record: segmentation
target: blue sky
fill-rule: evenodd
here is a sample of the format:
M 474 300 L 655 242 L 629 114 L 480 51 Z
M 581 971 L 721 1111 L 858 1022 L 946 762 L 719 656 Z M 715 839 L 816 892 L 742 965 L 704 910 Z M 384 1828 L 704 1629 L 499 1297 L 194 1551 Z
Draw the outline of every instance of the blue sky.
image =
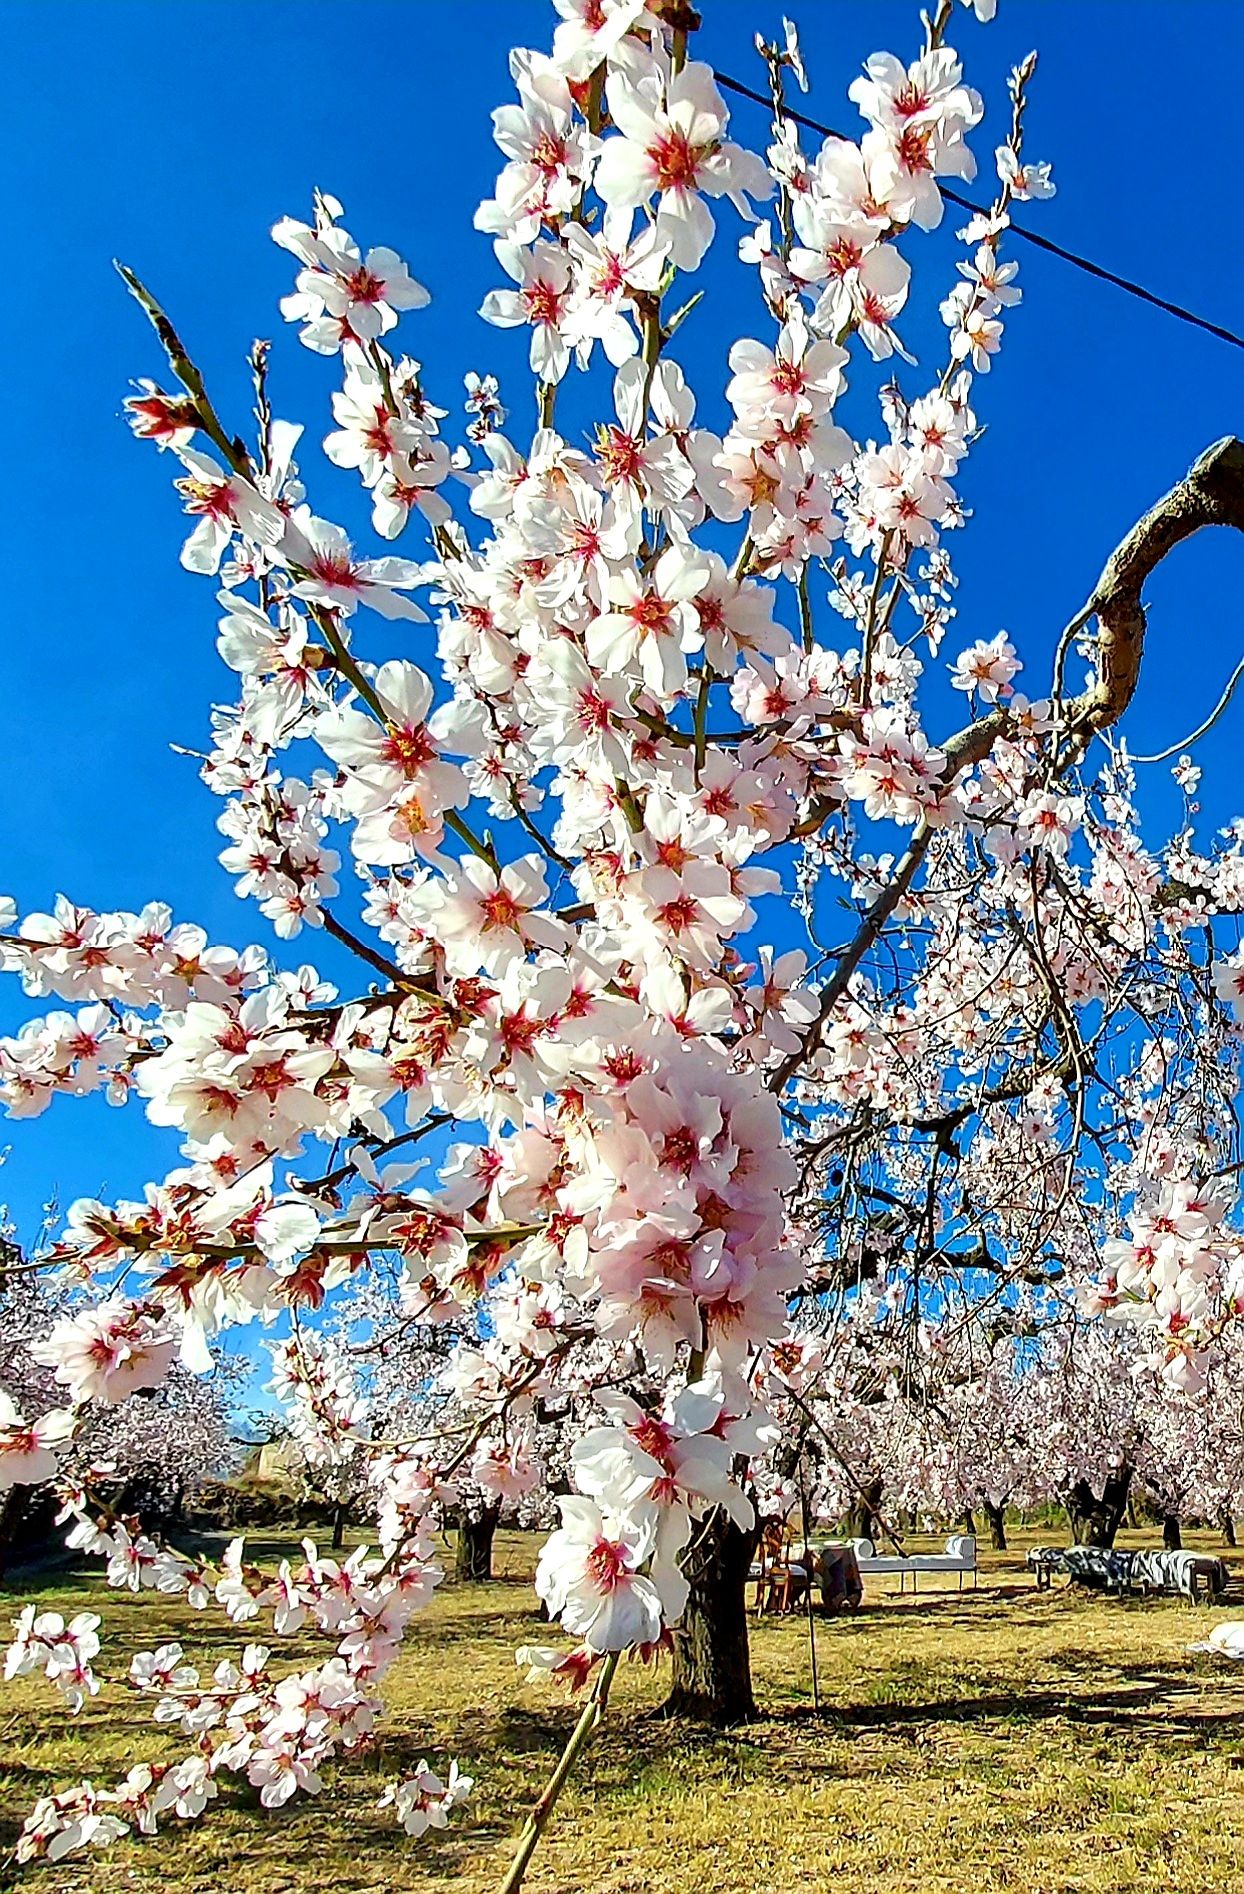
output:
M 275 411 L 309 424 L 301 460 L 317 507 L 366 535 L 352 482 L 319 461 L 333 368 L 300 348 L 275 311 L 293 261 L 266 236 L 278 214 L 305 214 L 314 184 L 339 195 L 360 241 L 398 247 L 435 299 L 400 332 L 444 406 L 456 406 L 467 368 L 499 368 L 519 439 L 531 413 L 522 339 L 488 329 L 473 313 L 502 276 L 470 217 L 498 169 L 487 114 L 512 96 L 505 61 L 510 44 L 548 46 L 553 16 L 542 0 L 7 0 L 4 81 L 11 267 L 0 483 L 11 570 L 2 671 L 10 738 L 0 746 L 0 885 L 26 909 L 47 906 L 58 888 L 91 905 L 136 907 L 157 896 L 231 943 L 272 938 L 216 863 L 215 802 L 169 743 L 200 744 L 212 700 L 230 695 L 216 654 L 213 589 L 177 566 L 182 530 L 168 462 L 131 440 L 119 413 L 128 378 L 161 371 L 153 340 L 110 266 L 118 255 L 148 280 L 182 330 L 231 426 L 244 425 L 249 398 L 243 358 L 253 336 L 273 336 Z M 1025 301 L 975 405 L 988 429 L 959 486 L 976 519 L 954 542 L 961 614 L 949 646 L 1007 628 L 1029 663 L 1025 684 L 1039 694 L 1055 639 L 1121 534 L 1207 443 L 1243 426 L 1244 354 L 1019 246 Z M 1006 128 L 1005 70 L 1035 44 L 1042 52 L 1029 123 L 1029 155 L 1053 160 L 1060 195 L 1024 214 L 1050 236 L 1244 331 L 1244 265 L 1234 229 L 1239 70 L 1244 66 L 1244 9 L 1226 0 L 1003 0 L 995 27 L 959 15 L 952 35 L 990 109 L 976 147 L 985 161 Z M 1151 651 L 1128 728 L 1137 751 L 1157 750 L 1200 722 L 1244 647 L 1244 546 L 1205 535 L 1178 552 L 1152 583 Z M 38 1122 L 13 1124 L 0 1190 L 30 1234 L 49 1195 L 132 1194 L 175 1150 L 135 1114 L 67 1100 Z M 805 109 L 853 134 L 859 124 L 844 89 L 869 50 L 915 51 L 916 8 L 883 0 L 792 0 L 814 85 Z M 679 342 L 713 420 L 732 334 L 767 334 L 755 290 L 725 262 L 720 280 L 740 292 L 695 315 Z M 756 84 L 753 31 L 779 31 L 780 6 L 710 0 L 698 55 Z M 936 301 L 949 285 L 956 215 L 941 234 L 913 246 L 917 306 L 903 334 L 930 365 L 941 356 Z M 1204 746 L 1207 820 L 1233 813 L 1244 702 Z M 358 621 L 364 655 L 427 654 L 424 637 Z M 846 424 L 866 433 L 872 376 L 855 371 Z M 737 101 L 736 135 L 763 145 L 766 114 Z M 0 1031 L 29 1011 L 14 983 L 0 995 Z M 1176 808 L 1163 770 L 1151 793 L 1159 829 Z M 293 955 L 335 968 L 319 937 L 303 937 Z

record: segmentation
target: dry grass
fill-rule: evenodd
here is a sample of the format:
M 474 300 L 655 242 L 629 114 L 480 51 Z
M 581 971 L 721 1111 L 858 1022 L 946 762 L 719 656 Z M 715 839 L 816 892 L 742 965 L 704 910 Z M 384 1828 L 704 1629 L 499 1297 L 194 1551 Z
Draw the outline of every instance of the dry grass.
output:
M 902 1603 L 874 1585 L 860 1617 L 817 1622 L 822 1714 L 813 1714 L 806 1620 L 764 1621 L 754 1635 L 754 1669 L 767 1720 L 723 1737 L 680 1730 L 646 1719 L 665 1679 L 623 1669 L 608 1722 L 537 1856 L 528 1885 L 533 1894 L 735 1894 L 814 1894 L 837 1882 L 873 1894 L 924 1894 L 938 1885 L 1042 1894 L 1115 1894 L 1157 1886 L 1181 1894 L 1244 1886 L 1244 1677 L 1184 1651 L 1220 1614 L 1171 1602 L 1123 1603 L 1061 1591 L 1038 1595 L 1021 1570 L 1026 1537 L 1011 1555 L 987 1555 L 979 1591 L 930 1590 Z M 376 1894 L 389 1889 L 480 1894 L 495 1888 L 520 1816 L 537 1794 L 574 1718 L 563 1698 L 519 1681 L 512 1650 L 535 1629 L 527 1583 L 536 1540 L 504 1534 L 499 1542 L 500 1583 L 445 1590 L 421 1620 L 389 1692 L 394 1714 L 376 1754 L 339 1772 L 323 1797 L 272 1817 L 236 1801 L 155 1841 L 127 1842 L 97 1858 L 29 1871 L 44 1894 Z M 85 1775 L 105 1784 L 157 1747 L 109 1708 L 90 1708 L 73 1725 L 51 1710 L 44 1690 L 22 1683 L 0 1693 L 0 1841 L 5 1845 L 36 1795 Z M 471 1817 L 431 1845 L 411 1842 L 365 1806 L 374 1785 L 426 1755 L 458 1755 L 479 1779 Z M 176 1634 L 193 1654 L 203 1621 L 160 1602 L 106 1596 L 110 1659 Z M 27 1598 L 66 1612 L 99 1603 L 99 1581 L 80 1576 L 0 1599 L 0 1614 Z

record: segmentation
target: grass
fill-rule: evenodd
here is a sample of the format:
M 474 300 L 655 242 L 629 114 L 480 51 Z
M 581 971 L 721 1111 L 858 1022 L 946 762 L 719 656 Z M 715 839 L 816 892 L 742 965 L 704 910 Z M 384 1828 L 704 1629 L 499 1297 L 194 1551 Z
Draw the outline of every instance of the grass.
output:
M 925 1894 L 936 1886 L 1049 1894 L 1116 1894 L 1161 1885 L 1168 1894 L 1241 1886 L 1244 1832 L 1244 1674 L 1185 1651 L 1223 1613 L 1171 1601 L 1121 1602 L 1061 1590 L 1038 1595 L 1023 1571 L 1023 1549 L 1050 1531 L 1020 1535 L 1011 1554 L 984 1554 L 979 1590 L 929 1589 L 904 1600 L 871 1582 L 862 1614 L 815 1624 L 822 1710 L 814 1713 L 806 1619 L 765 1620 L 755 1628 L 752 1659 L 765 1720 L 724 1736 L 675 1728 L 647 1718 L 667 1679 L 624 1665 L 607 1721 L 537 1854 L 527 1885 L 533 1894 L 737 1894 L 814 1894 L 835 1883 L 874 1894 Z M 195 1824 L 172 1824 L 158 1840 L 125 1841 L 104 1854 L 27 1871 L 33 1886 L 52 1894 L 372 1894 L 393 1889 L 482 1894 L 497 1887 L 516 1831 L 565 1741 L 575 1713 L 561 1694 L 520 1681 L 512 1652 L 538 1629 L 528 1582 L 538 1540 L 509 1533 L 498 1536 L 498 1582 L 445 1589 L 421 1618 L 387 1689 L 393 1715 L 374 1754 L 330 1774 L 325 1794 L 272 1816 L 236 1797 Z M 108 1785 L 138 1757 L 162 1754 L 163 1733 L 97 1703 L 72 1724 L 59 1714 L 47 1687 L 24 1682 L 0 1689 L 0 1847 L 7 1848 L 35 1796 L 86 1776 Z M 166 1601 L 110 1593 L 87 1573 L 59 1576 L 0 1595 L 0 1620 L 31 1599 L 47 1610 L 102 1609 L 110 1665 L 173 1635 L 200 1652 L 203 1619 Z M 472 1808 L 446 1835 L 416 1844 L 370 1807 L 380 1783 L 426 1756 L 435 1762 L 456 1754 L 478 1780 Z M 295 1658 L 299 1640 L 273 1641 Z

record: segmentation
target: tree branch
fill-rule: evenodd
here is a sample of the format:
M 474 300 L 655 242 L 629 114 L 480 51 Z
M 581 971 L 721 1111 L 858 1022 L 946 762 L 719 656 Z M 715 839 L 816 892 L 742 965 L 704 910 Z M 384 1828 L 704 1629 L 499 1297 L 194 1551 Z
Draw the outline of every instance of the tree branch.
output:
M 1139 676 L 1147 618 L 1140 598 L 1143 585 L 1160 562 L 1178 544 L 1206 525 L 1227 525 L 1244 531 L 1244 442 L 1228 436 L 1204 451 L 1186 476 L 1149 510 L 1109 559 L 1087 604 L 1099 623 L 1097 682 L 1069 707 L 1072 725 L 1093 734 L 1116 723 L 1130 704 Z
M 1228 525 L 1244 531 L 1244 441 L 1228 436 L 1206 449 L 1182 480 L 1150 508 L 1109 558 L 1089 598 L 1067 630 L 1097 619 L 1097 677 L 1091 686 L 1068 704 L 1058 735 L 1081 749 L 1095 735 L 1115 724 L 1129 707 L 1139 678 L 1146 626 L 1141 590 L 1154 569 L 1173 548 L 1205 525 Z M 931 828 L 920 825 L 895 876 L 876 899 L 820 996 L 820 1010 L 801 1046 L 775 1069 L 770 1084 L 779 1093 L 819 1044 L 823 1030 L 852 975 L 911 886 L 931 840 Z M 959 772 L 983 760 L 1010 725 L 1007 708 L 1000 704 L 950 738 L 944 746 L 943 782 L 948 788 Z M 818 826 L 823 817 L 818 804 L 815 822 L 800 825 L 798 834 Z
M 1098 619 L 1096 682 L 1068 704 L 1062 733 L 1081 743 L 1117 723 L 1131 703 L 1139 678 L 1147 621 L 1140 594 L 1145 583 L 1170 550 L 1204 526 L 1225 525 L 1244 531 L 1244 441 L 1227 436 L 1206 450 L 1183 478 L 1146 513 L 1109 558 L 1083 610 L 1072 623 Z M 996 737 L 1006 731 L 1009 720 L 1005 706 L 998 706 L 950 739 L 945 746 L 945 780 L 987 756 Z
M 893 877 L 880 892 L 851 943 L 840 956 L 834 974 L 820 992 L 818 1016 L 800 1046 L 783 1060 L 770 1079 L 770 1089 L 780 1093 L 805 1058 L 819 1045 L 823 1030 L 861 960 L 876 941 L 890 916 L 909 890 L 930 843 L 933 831 L 922 822 L 917 828 L 902 862 Z
M 499 1894 L 517 1894 L 523 1883 L 528 1866 L 563 1788 L 573 1770 L 579 1755 L 587 1745 L 603 1717 L 610 1687 L 619 1661 L 619 1653 L 615 1652 L 606 1657 L 589 1698 L 559 1760 L 525 1826 L 510 1867 L 500 1887 Z

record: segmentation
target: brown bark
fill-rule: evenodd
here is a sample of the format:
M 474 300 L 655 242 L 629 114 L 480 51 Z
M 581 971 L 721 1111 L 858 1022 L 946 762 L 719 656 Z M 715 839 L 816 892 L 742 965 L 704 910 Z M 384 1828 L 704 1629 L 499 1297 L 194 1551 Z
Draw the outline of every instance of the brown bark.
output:
M 759 1537 L 757 1528 L 745 1533 L 718 1509 L 704 1530 L 704 1537 L 695 1551 L 690 1596 L 680 1624 L 672 1628 L 673 1672 L 670 1692 L 661 1713 L 723 1728 L 755 1719 L 756 1709 L 751 1677 L 746 1595 L 747 1575 Z
M 1206 450 L 1182 480 L 1149 510 L 1109 559 L 1088 603 L 1099 624 L 1096 683 L 1071 706 L 1072 715 L 1082 720 L 1092 732 L 1116 723 L 1130 702 L 1138 682 L 1146 625 L 1141 591 L 1154 569 L 1176 545 L 1206 525 L 1225 525 L 1244 530 L 1244 442 L 1227 436 Z
M 1177 1515 L 1166 1513 L 1163 1517 L 1163 1545 L 1166 1550 L 1177 1550 L 1182 1549 L 1181 1522 Z
M 1005 1507 L 986 1502 L 984 1508 L 989 1527 L 991 1547 L 996 1550 L 1007 1550 L 1007 1543 L 1005 1525 Z
M 1107 1548 L 1113 1547 L 1116 1534 L 1125 1514 L 1134 1470 L 1128 1463 L 1111 1473 L 1105 1483 L 1101 1497 L 1096 1496 L 1086 1481 L 1080 1480 L 1070 1489 L 1065 1502 L 1074 1542 L 1079 1545 Z
M 1226 525 L 1244 531 L 1244 441 L 1227 436 L 1204 451 L 1184 477 L 1146 513 L 1109 558 L 1090 597 L 1072 624 L 1080 627 L 1097 618 L 1095 682 L 1066 705 L 1066 726 L 1073 749 L 1081 747 L 1096 733 L 1114 725 L 1128 708 L 1138 684 L 1146 627 L 1141 591 L 1154 570 L 1174 547 L 1206 525 Z M 942 774 L 949 780 L 959 769 L 983 759 L 1008 727 L 1008 711 L 1001 705 L 958 733 L 943 746 L 946 760 Z
M 8 1564 L 9 1556 L 26 1503 L 27 1488 L 15 1485 L 9 1489 L 0 1505 L 0 1580 L 4 1577 Z
M 455 1575 L 460 1582 L 486 1582 L 492 1579 L 492 1559 L 493 1543 L 499 1515 L 498 1510 L 490 1508 L 477 1519 L 460 1518 L 459 1523 L 455 1565 Z
M 875 1544 L 878 1538 L 880 1509 L 883 1495 L 883 1482 L 876 1479 L 864 1482 L 858 1489 L 848 1517 L 848 1537 L 867 1539 Z
M 1220 1522 L 1220 1527 L 1225 1545 L 1235 1549 L 1237 1542 L 1233 1518 L 1229 1513 L 1223 1513 Z

